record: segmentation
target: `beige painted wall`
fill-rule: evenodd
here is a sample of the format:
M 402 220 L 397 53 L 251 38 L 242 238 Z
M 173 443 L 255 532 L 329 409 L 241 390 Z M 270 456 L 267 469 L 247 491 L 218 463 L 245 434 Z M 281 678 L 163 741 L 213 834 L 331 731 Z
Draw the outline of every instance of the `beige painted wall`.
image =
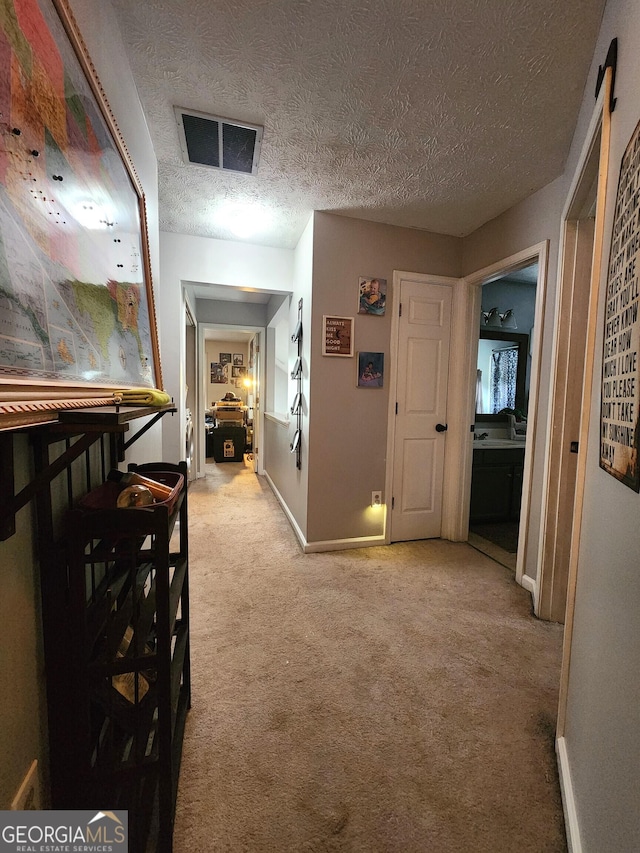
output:
M 303 313 L 302 358 L 303 362 L 302 383 L 303 406 L 302 429 L 302 446 L 301 469 L 296 468 L 296 456 L 289 451 L 296 425 L 296 419 L 291 417 L 287 426 L 265 419 L 263 441 L 264 449 L 263 462 L 265 470 L 287 507 L 302 537 L 307 539 L 309 456 L 309 428 L 312 403 L 310 381 L 313 267 L 313 259 L 315 224 L 314 217 L 311 217 L 293 254 L 293 289 L 289 312 L 289 327 L 292 334 L 297 324 L 299 299 L 303 299 Z M 290 342 L 288 352 L 289 376 L 297 355 L 297 343 Z M 292 402 L 295 391 L 295 383 L 291 379 L 289 387 L 289 406 Z
M 228 368 L 228 373 L 231 381 L 227 383 L 210 383 L 211 373 L 210 364 L 219 362 L 220 353 L 231 353 L 232 359 L 235 354 L 241 354 L 243 358 L 243 365 L 246 369 L 248 365 L 248 344 L 244 342 L 232 342 L 221 340 L 206 340 L 205 345 L 206 359 L 204 367 L 207 381 L 206 390 L 206 406 L 209 407 L 212 403 L 221 399 L 226 393 L 231 392 L 242 399 L 245 404 L 247 400 L 247 390 L 242 386 L 238 387 L 232 378 L 231 371 L 232 363 Z
M 384 316 L 358 315 L 358 277 L 376 277 L 387 279 L 387 306 L 391 304 L 393 270 L 400 270 L 458 277 L 461 270 L 461 241 L 457 238 L 316 212 L 314 238 L 311 376 L 313 418 L 309 438 L 309 473 L 308 542 L 317 542 L 383 535 L 382 517 L 369 511 L 372 490 L 384 489 L 386 456 L 389 373 L 393 368 L 389 356 L 391 318 L 389 308 Z M 354 316 L 355 351 L 385 352 L 385 383 L 382 389 L 356 388 L 357 359 L 322 356 L 322 315 Z

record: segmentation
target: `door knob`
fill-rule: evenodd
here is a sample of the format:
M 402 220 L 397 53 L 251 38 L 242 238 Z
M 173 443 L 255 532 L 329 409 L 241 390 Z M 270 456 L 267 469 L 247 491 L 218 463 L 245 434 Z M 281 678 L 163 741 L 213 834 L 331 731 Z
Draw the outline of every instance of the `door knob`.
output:
M 447 431 L 449 425 L 445 424 L 438 423 L 435 428 L 437 432 L 443 432 Z

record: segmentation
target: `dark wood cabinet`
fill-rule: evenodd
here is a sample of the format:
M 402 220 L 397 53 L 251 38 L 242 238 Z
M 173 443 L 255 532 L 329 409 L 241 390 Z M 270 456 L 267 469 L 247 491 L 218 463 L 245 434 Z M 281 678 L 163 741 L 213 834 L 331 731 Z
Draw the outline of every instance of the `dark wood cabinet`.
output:
M 34 504 L 46 681 L 50 795 L 52 809 L 128 809 L 131 851 L 172 851 L 176 793 L 185 720 L 190 700 L 187 484 L 187 463 L 128 466 L 152 477 L 176 484 L 171 500 L 145 508 L 117 509 L 114 501 L 105 500 L 109 470 L 124 462 L 127 450 L 164 416 L 176 412 L 176 406 L 111 405 L 61 410 L 42 424 L 26 428 L 33 459 L 31 478 L 17 489 L 13 460 L 17 430 L 4 430 L 0 436 L 0 540 L 15 533 L 14 515 L 30 502 Z M 147 422 L 127 439 L 131 423 L 142 418 Z
M 470 523 L 490 521 L 519 520 L 524 462 L 524 446 L 514 448 L 474 448 L 473 457 L 470 514 Z
M 177 489 L 172 502 L 130 509 L 98 509 L 107 483 L 87 495 L 67 516 L 68 606 L 58 614 L 61 640 L 67 644 L 68 659 L 61 700 L 67 705 L 66 718 L 54 735 L 69 745 L 65 770 L 65 799 L 69 807 L 128 809 L 130 850 L 172 850 L 173 826 L 184 724 L 190 701 L 187 490 L 187 471 L 185 462 L 176 465 L 162 463 L 128 467 Z

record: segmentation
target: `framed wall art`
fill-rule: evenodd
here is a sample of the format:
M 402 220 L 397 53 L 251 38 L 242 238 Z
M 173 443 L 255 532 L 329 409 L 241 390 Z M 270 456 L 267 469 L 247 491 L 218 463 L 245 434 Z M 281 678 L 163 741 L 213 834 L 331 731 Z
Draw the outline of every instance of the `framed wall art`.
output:
M 144 193 L 66 0 L 46 0 L 17 7 L 17 0 L 5 0 L 0 23 L 6 54 L 0 70 L 0 404 L 0 428 L 52 419 L 57 409 L 112 402 L 113 391 L 133 387 L 162 388 L 162 382 L 149 257 Z
M 380 352 L 370 352 L 366 351 L 358 353 L 358 364 L 357 387 L 362 388 L 382 388 L 384 379 L 384 353 Z
M 387 283 L 386 279 L 378 278 L 369 278 L 359 277 L 359 292 L 358 313 L 378 316 L 385 315 L 386 303 Z
M 603 360 L 601 384 L 600 467 L 636 492 L 640 492 L 640 225 L 638 214 L 638 187 L 640 183 L 640 122 L 636 127 L 621 161 L 613 224 L 607 281 L 603 342 Z
M 211 384 L 227 384 L 227 374 L 225 369 L 225 365 L 219 362 L 218 363 L 212 362 L 211 365 L 210 380 Z
M 353 345 L 353 325 L 354 319 L 351 317 L 343 317 L 323 315 L 322 355 L 334 356 L 352 357 L 354 352 Z

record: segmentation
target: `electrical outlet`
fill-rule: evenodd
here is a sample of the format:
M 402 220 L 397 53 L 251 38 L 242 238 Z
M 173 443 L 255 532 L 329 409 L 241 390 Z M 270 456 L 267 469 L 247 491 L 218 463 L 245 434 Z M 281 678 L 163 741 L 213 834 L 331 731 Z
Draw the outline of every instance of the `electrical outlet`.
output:
M 40 810 L 40 789 L 37 765 L 38 761 L 34 759 L 11 805 L 11 810 Z
M 371 506 L 378 507 L 382 505 L 382 491 L 372 491 L 371 496 Z

